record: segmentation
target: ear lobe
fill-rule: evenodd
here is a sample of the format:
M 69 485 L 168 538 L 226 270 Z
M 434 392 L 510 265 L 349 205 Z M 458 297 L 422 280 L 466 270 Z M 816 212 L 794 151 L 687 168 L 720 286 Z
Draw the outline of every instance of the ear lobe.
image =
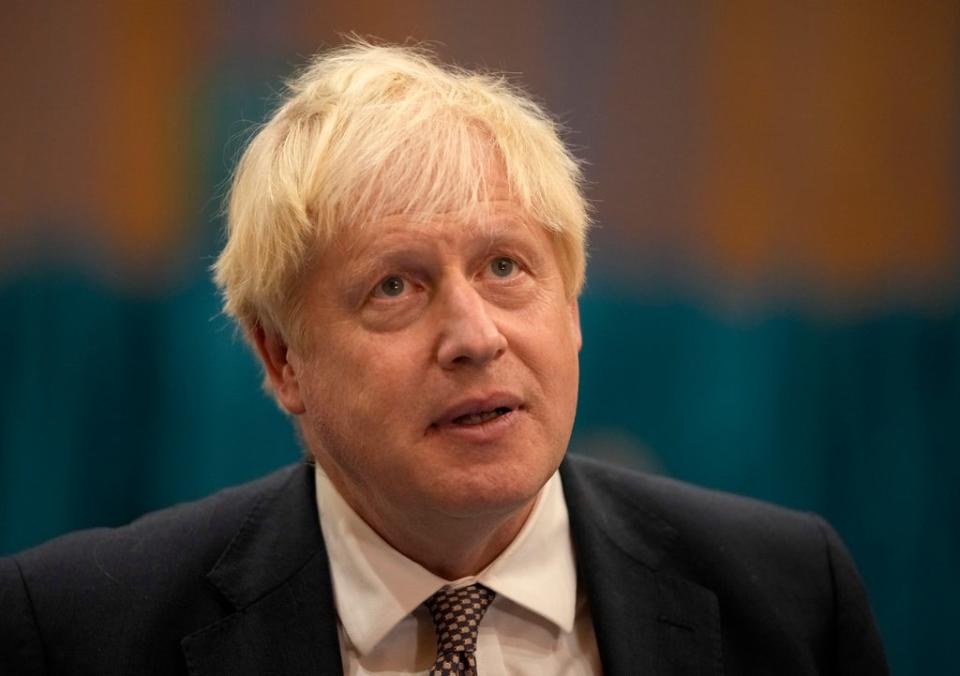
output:
M 570 302 L 571 319 L 573 326 L 575 340 L 578 353 L 582 348 L 582 335 L 580 322 L 579 307 L 578 299 L 575 296 Z
M 282 336 L 277 332 L 266 329 L 258 323 L 251 332 L 256 349 L 264 368 L 266 379 L 269 383 L 279 404 L 292 415 L 302 414 L 305 410 L 300 388 L 299 378 L 300 372 L 298 363 Z

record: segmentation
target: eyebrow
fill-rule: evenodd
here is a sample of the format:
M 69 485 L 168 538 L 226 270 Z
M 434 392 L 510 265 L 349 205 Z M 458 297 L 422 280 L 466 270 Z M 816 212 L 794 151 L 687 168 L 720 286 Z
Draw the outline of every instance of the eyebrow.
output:
M 349 258 L 342 271 L 343 285 L 351 294 L 355 287 L 395 265 L 400 266 L 408 262 L 409 258 L 422 254 L 428 254 L 433 248 L 431 239 L 422 233 L 396 226 L 370 237 L 370 241 L 359 247 L 345 247 L 342 253 Z M 487 252 L 504 245 L 520 246 L 526 244 L 533 250 L 533 234 L 527 229 L 535 227 L 518 218 L 505 216 L 493 219 L 487 223 L 464 227 L 475 229 L 482 240 L 482 248 Z
M 349 289 L 364 284 L 373 277 L 377 277 L 382 274 L 386 274 L 391 268 L 404 266 L 405 260 L 417 255 L 422 252 L 412 250 L 406 247 L 396 247 L 379 251 L 375 255 L 359 256 L 344 266 L 343 278 L 345 286 Z

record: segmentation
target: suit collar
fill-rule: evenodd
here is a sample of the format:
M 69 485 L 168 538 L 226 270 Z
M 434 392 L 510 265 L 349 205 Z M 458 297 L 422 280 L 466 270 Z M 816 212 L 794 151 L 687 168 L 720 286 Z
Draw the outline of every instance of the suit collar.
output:
M 679 532 L 650 505 L 646 504 L 636 481 L 624 481 L 622 471 L 572 456 L 562 463 L 561 472 L 580 579 L 587 593 L 605 674 L 722 673 L 718 604 L 714 592 L 684 578 L 680 571 Z M 229 607 L 225 618 L 184 638 L 182 646 L 190 674 L 342 673 L 334 600 L 328 563 L 315 508 L 313 469 L 302 464 L 265 492 L 207 577 Z
M 328 564 L 314 505 L 313 469 L 303 463 L 264 493 L 206 578 L 228 604 L 231 612 L 219 621 L 185 638 L 181 644 L 191 674 L 229 673 L 235 674 L 282 673 L 341 673 L 337 624 Z
M 237 610 L 244 609 L 271 590 L 281 585 L 324 549 L 316 512 L 312 509 L 314 485 L 311 466 L 305 464 L 296 466 L 285 481 L 267 491 L 255 505 L 234 537 L 206 577 Z
M 718 601 L 713 592 L 683 577 L 678 571 L 680 558 L 673 553 L 679 548 L 679 532 L 650 505 L 646 504 L 637 482 L 623 480 L 623 471 L 580 458 L 569 457 L 560 465 L 580 579 L 586 588 L 604 673 L 612 674 L 722 673 Z

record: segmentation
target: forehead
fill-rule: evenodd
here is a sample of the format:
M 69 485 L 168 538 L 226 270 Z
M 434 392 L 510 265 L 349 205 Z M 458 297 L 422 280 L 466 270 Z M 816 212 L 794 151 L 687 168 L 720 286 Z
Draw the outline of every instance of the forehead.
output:
M 352 257 L 373 254 L 380 250 L 399 244 L 431 246 L 453 246 L 487 240 L 493 241 L 508 237 L 530 237 L 542 229 L 514 202 L 505 200 L 485 202 L 479 209 L 430 215 L 393 215 L 346 229 L 337 238 L 336 247 L 339 251 Z
M 490 202 L 481 216 L 465 218 L 463 214 L 447 213 L 427 217 L 391 216 L 344 232 L 314 260 L 308 283 L 311 295 L 331 293 L 341 296 L 349 304 L 359 303 L 365 292 L 382 277 L 393 274 L 420 274 L 449 265 L 471 265 L 490 255 L 506 255 L 519 258 L 545 275 L 558 273 L 555 244 L 548 232 L 512 202 Z
M 326 243 L 321 242 L 312 266 L 314 272 L 338 286 L 367 283 L 369 277 L 388 273 L 391 266 L 426 265 L 431 256 L 447 254 L 463 257 L 481 256 L 500 246 L 510 246 L 539 260 L 557 254 L 555 237 L 515 199 L 502 164 L 494 161 L 486 165 L 481 190 L 464 203 L 457 202 L 431 211 L 426 208 L 437 203 L 417 204 L 404 210 L 380 215 L 372 215 L 351 223 L 343 223 Z

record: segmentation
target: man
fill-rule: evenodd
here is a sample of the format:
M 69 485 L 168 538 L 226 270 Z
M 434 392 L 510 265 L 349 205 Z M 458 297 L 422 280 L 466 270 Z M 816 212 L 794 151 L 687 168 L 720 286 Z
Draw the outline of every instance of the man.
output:
M 587 218 L 578 166 L 539 107 L 500 78 L 442 67 L 418 50 L 356 43 L 318 57 L 292 84 L 286 100 L 251 142 L 236 170 L 229 203 L 229 237 L 214 270 L 228 313 L 236 318 L 263 364 L 266 386 L 297 426 L 311 461 L 204 500 L 147 516 L 124 528 L 73 534 L 0 562 L 0 636 L 3 673 L 370 674 L 374 673 L 587 674 L 878 674 L 887 670 L 869 608 L 854 566 L 833 531 L 819 518 L 564 456 L 575 416 L 580 336 L 577 297 L 583 282 Z

